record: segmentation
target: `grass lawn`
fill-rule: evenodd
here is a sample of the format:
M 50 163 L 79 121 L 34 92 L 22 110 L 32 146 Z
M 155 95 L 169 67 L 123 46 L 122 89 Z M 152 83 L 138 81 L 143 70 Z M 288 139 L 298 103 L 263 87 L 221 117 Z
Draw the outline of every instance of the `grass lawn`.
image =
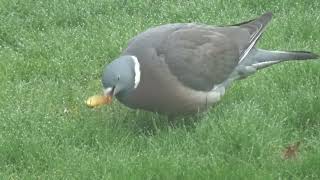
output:
M 230 24 L 248 20 L 271 10 L 275 15 L 258 46 L 263 48 L 281 50 L 308 50 L 320 54 L 320 0 L 304 0 L 199 0 L 195 1 L 179 0 L 175 1 L 169 0 L 154 1 L 150 0 L 88 0 L 0 0 L 0 179 L 250 179 L 320 179 L 320 60 L 301 62 L 288 62 L 265 69 L 246 79 L 235 83 L 220 103 L 199 117 L 181 119 L 173 125 L 160 115 L 128 109 L 119 103 L 94 109 L 88 109 L 84 102 L 86 98 L 101 91 L 100 78 L 103 66 L 118 56 L 130 38 L 152 26 L 176 22 L 196 22 L 217 25 Z M 281 156 L 285 147 L 296 142 L 301 142 L 298 155 L 295 159 L 283 160 Z

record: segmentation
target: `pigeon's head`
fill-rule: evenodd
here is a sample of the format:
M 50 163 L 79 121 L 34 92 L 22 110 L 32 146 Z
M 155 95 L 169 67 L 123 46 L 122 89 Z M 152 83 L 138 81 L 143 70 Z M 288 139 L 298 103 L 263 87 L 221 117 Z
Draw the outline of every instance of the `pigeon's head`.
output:
M 120 95 L 124 94 L 133 89 L 136 88 L 140 80 L 140 66 L 138 61 L 136 57 L 134 56 L 121 56 L 121 57 L 106 65 L 103 72 L 102 78 L 102 82 L 104 90 L 104 94 L 107 95 Z
M 132 90 L 136 88 L 140 81 L 140 65 L 137 58 L 134 56 L 122 56 L 117 59 L 106 65 L 103 70 L 102 79 L 103 90 L 104 92 L 103 96 L 93 96 L 87 100 L 87 105 L 91 107 L 97 106 L 101 104 L 105 104 L 110 103 L 113 96 L 120 97 L 124 96 Z

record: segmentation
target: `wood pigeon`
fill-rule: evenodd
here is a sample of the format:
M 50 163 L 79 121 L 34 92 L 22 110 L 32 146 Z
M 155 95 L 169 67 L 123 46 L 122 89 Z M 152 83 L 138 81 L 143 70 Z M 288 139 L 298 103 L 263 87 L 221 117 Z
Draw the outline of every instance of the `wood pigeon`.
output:
M 94 107 L 101 104 L 110 103 L 113 95 L 123 104 L 131 108 L 140 109 L 171 115 L 196 113 L 205 110 L 219 101 L 225 93 L 226 90 L 234 80 L 245 78 L 260 69 L 288 60 L 298 60 L 315 59 L 319 57 L 311 52 L 301 51 L 272 51 L 259 49 L 255 46 L 264 31 L 267 24 L 272 19 L 272 13 L 268 12 L 257 18 L 249 21 L 238 24 L 226 26 L 213 26 L 201 24 L 187 23 L 168 24 L 151 28 L 133 38 L 128 45 L 119 58 L 106 65 L 103 71 L 102 82 L 104 92 L 104 96 L 93 96 L 87 100 L 87 106 Z

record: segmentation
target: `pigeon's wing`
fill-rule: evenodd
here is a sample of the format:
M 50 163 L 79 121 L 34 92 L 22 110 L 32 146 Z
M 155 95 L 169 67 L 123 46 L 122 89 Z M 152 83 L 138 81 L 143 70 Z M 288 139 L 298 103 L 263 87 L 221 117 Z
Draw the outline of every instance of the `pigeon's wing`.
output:
M 157 49 L 157 53 L 164 57 L 166 63 L 167 63 L 171 73 L 176 76 L 179 81 L 186 86 L 196 90 L 209 91 L 216 85 L 227 79 L 239 62 L 241 53 L 243 47 L 247 46 L 249 39 L 249 34 L 242 29 L 230 27 L 226 28 L 213 28 L 197 25 L 195 25 L 180 29 L 170 34 L 167 39 L 163 44 L 162 48 Z M 237 36 L 234 40 L 232 36 Z
M 233 25 L 246 30 L 250 35 L 250 40 L 247 47 L 245 49 L 241 54 L 240 58 L 240 62 L 244 59 L 255 45 L 261 36 L 265 29 L 268 23 L 272 18 L 272 14 L 271 12 L 267 12 L 258 18 L 242 23 Z
M 257 40 L 261 35 L 265 26 L 272 16 L 268 13 L 256 19 L 236 26 L 218 27 L 190 24 L 171 33 L 163 43 L 161 47 L 157 49 L 157 53 L 164 58 L 172 74 L 176 76 L 179 81 L 186 86 L 196 90 L 205 91 L 209 91 L 216 85 L 221 83 L 227 79 L 241 60 L 243 60 L 254 46 Z

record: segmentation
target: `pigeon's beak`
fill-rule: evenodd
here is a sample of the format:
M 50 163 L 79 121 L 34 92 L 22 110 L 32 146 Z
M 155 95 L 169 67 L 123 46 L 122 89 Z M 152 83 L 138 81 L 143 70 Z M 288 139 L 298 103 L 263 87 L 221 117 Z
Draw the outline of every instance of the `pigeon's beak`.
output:
M 108 88 L 104 90 L 104 95 L 95 95 L 88 98 L 86 102 L 87 106 L 92 108 L 102 105 L 106 104 L 110 104 L 112 102 L 112 98 L 114 93 L 114 88 Z

